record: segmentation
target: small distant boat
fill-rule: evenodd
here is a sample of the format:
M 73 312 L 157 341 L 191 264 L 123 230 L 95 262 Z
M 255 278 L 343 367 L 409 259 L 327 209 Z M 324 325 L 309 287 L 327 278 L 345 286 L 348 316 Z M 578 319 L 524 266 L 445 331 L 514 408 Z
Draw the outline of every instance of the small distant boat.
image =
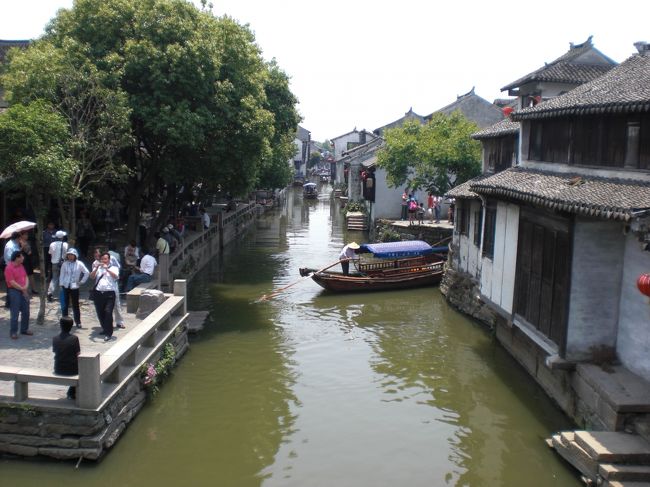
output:
M 316 183 L 310 182 L 303 184 L 303 197 L 309 199 L 316 199 L 318 196 L 318 192 Z
M 353 261 L 356 271 L 346 275 L 339 272 L 301 268 L 300 273 L 303 277 L 311 274 L 312 280 L 327 290 L 335 292 L 360 292 L 403 289 L 439 284 L 443 276 L 446 257 L 447 247 L 432 247 L 425 241 L 411 241 L 367 244 L 361 245 L 359 251 L 360 257 L 358 261 Z

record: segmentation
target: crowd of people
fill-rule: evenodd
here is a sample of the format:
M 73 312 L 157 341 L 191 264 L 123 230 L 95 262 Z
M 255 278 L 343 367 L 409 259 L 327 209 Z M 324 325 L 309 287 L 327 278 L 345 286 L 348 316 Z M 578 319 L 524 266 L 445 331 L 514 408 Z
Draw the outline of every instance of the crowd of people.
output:
M 186 230 L 183 216 L 167 223 L 154 233 L 155 246 L 151 252 L 137 245 L 136 240 L 129 240 L 122 252 L 118 251 L 115 243 L 109 243 L 107 247 L 96 246 L 91 257 L 89 252 L 96 237 L 95 231 L 86 211 L 82 211 L 77 226 L 76 246 L 69 242 L 67 233 L 50 221 L 43 230 L 43 251 L 46 280 L 46 300 L 51 303 L 59 301 L 60 315 L 65 318 L 71 315 L 72 324 L 78 328 L 83 328 L 80 306 L 80 290 L 87 282 L 91 282 L 89 297 L 94 303 L 96 315 L 106 341 L 113 339 L 114 328 L 125 328 L 120 295 L 128 292 L 140 284 L 149 282 L 153 279 L 160 255 L 173 253 L 182 244 Z M 17 340 L 20 334 L 31 335 L 29 327 L 30 315 L 30 298 L 41 291 L 34 279 L 34 268 L 38 262 L 38 255 L 33 250 L 35 239 L 32 229 L 12 233 L 5 245 L 3 254 L 4 274 L 7 290 L 6 306 L 10 311 L 10 337 Z M 195 213 L 204 229 L 208 229 L 211 223 L 209 214 L 202 208 L 188 208 L 188 213 Z M 146 241 L 147 229 L 139 234 L 142 242 Z
M 440 223 L 440 219 L 442 203 L 442 198 L 429 193 L 427 199 L 427 208 L 424 207 L 424 202 L 419 202 L 412 191 L 410 193 L 407 187 L 401 195 L 401 221 L 409 220 L 409 225 L 413 225 L 417 222 L 421 226 L 424 222 L 425 217 L 428 217 L 429 221 L 433 223 Z

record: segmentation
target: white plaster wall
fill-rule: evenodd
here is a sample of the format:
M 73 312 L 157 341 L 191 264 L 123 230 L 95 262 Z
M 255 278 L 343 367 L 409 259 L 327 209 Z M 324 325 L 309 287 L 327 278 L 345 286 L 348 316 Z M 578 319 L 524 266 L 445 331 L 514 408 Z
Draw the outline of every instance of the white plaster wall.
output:
M 375 177 L 375 202 L 373 206 L 373 213 L 372 218 L 399 219 L 401 214 L 401 198 L 404 188 L 392 188 L 388 186 L 386 179 L 386 171 L 376 166 Z
M 475 277 L 479 277 L 480 271 L 479 265 L 480 257 L 480 249 L 474 243 L 474 232 L 478 222 L 475 220 L 475 212 L 481 210 L 481 205 L 479 200 L 466 200 L 457 203 L 465 205 L 465 207 L 469 207 L 469 231 L 465 240 L 468 248 L 467 257 L 467 267 L 466 272 Z
M 636 283 L 637 279 L 641 273 L 650 272 L 650 252 L 643 251 L 635 234 L 629 234 L 625 240 L 625 247 L 623 275 L 620 290 L 620 299 L 617 344 L 617 354 L 622 363 L 629 369 L 649 381 L 650 379 L 650 299 L 639 292 Z
M 503 309 L 509 313 L 513 313 L 513 307 L 515 284 L 517 254 L 518 246 L 519 206 L 510 204 L 499 203 L 499 207 L 506 206 L 506 222 L 504 243 L 503 250 L 503 261 L 501 273 L 501 291 L 500 304 Z
M 590 348 L 602 346 L 615 347 L 616 341 L 621 282 L 622 278 L 625 240 L 622 230 L 623 224 L 619 222 L 592 220 L 576 218 L 574 231 L 570 299 L 566 353 L 566 358 L 570 360 L 584 360 L 591 357 Z
M 514 282 L 515 278 L 519 215 L 519 206 L 500 202 L 497 206 L 494 255 L 493 260 L 482 256 L 481 271 L 481 293 L 508 313 L 512 313 L 512 307 L 514 296 Z

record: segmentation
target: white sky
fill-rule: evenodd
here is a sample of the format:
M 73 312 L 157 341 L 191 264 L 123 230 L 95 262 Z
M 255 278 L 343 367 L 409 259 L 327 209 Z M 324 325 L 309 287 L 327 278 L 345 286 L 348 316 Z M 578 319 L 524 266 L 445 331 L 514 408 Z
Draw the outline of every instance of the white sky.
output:
M 346 133 L 355 128 L 372 130 L 399 118 L 411 107 L 419 115 L 426 115 L 452 102 L 474 86 L 477 94 L 490 101 L 508 95 L 499 89 L 568 51 L 569 42 L 582 43 L 591 34 L 596 48 L 619 63 L 635 52 L 633 42 L 650 40 L 650 2 L 646 0 L 622 0 L 615 2 L 600 0 L 546 0 L 539 2 L 468 0 L 445 1 L 421 0 L 213 0 L 215 15 L 226 13 L 251 27 L 266 59 L 274 57 L 291 78 L 291 88 L 300 101 L 299 110 L 304 119 L 301 125 L 312 132 L 312 139 L 320 141 Z M 28 39 L 40 36 L 46 23 L 61 8 L 70 8 L 73 0 L 3 0 L 0 10 L 0 39 Z

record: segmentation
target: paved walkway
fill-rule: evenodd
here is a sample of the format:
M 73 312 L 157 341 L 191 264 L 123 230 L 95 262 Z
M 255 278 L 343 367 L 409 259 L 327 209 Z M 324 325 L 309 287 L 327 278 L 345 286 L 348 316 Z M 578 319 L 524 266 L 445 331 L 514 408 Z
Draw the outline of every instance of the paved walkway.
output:
M 419 224 L 416 219 L 413 225 L 410 225 L 408 220 L 395 220 L 391 222 L 393 225 L 401 227 L 410 227 L 408 226 L 417 227 L 423 227 L 432 228 L 439 227 L 449 229 L 453 229 L 454 226 L 453 223 L 449 223 L 448 220 L 441 220 L 438 224 L 428 220 L 424 220 L 423 224 Z
M 36 295 L 30 302 L 30 329 L 34 334 L 33 336 L 21 335 L 16 340 L 10 339 L 9 326 L 10 314 L 8 309 L 0 306 L 0 366 L 7 366 L 53 370 L 52 338 L 59 333 L 60 306 L 58 301 L 51 303 L 46 303 L 45 322 L 42 326 L 35 323 L 39 307 L 39 299 Z M 96 316 L 93 303 L 87 300 L 84 295 L 80 300 L 81 318 L 84 328 L 80 329 L 73 327 L 72 333 L 78 336 L 82 352 L 103 352 L 119 341 L 120 337 L 132 330 L 141 320 L 136 319 L 134 314 L 127 314 L 124 296 L 122 296 L 122 313 L 125 320 L 126 329 L 115 329 L 114 334 L 115 340 L 106 343 L 100 334 L 101 328 Z M 30 396 L 49 398 L 65 398 L 66 387 L 36 384 L 30 384 Z M 8 396 L 13 397 L 13 382 L 0 381 L 0 396 Z

